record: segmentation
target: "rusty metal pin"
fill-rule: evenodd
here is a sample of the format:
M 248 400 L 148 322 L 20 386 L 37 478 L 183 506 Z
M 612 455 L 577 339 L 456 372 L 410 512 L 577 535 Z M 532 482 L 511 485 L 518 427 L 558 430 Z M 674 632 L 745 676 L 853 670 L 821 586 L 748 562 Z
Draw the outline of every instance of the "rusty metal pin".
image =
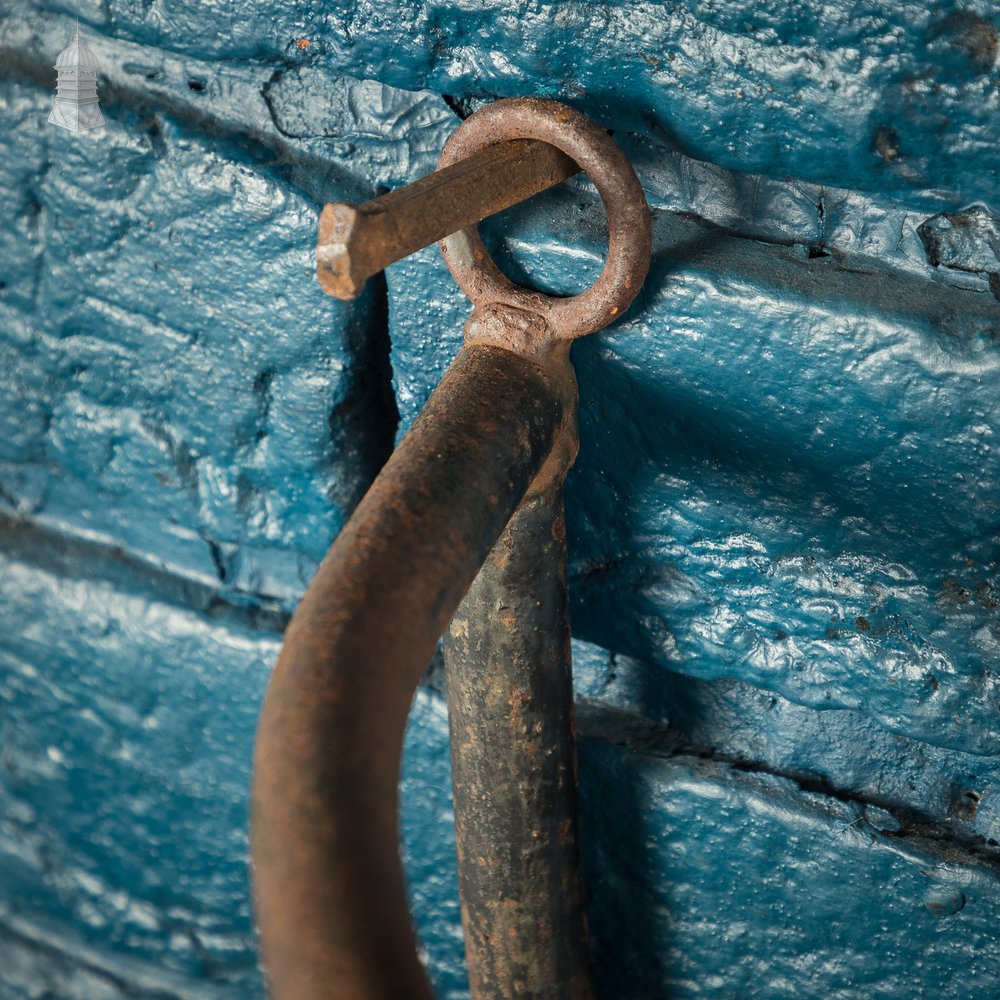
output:
M 361 291 L 366 280 L 392 263 L 455 232 L 545 190 L 578 172 L 581 168 L 557 148 L 540 141 L 520 139 L 496 143 L 397 190 L 360 205 L 338 202 L 326 205 L 321 213 L 316 257 L 318 282 L 327 293 L 342 299 L 354 299 Z
M 430 989 L 416 956 L 399 856 L 396 799 L 403 731 L 412 690 L 450 618 L 453 624 L 445 654 L 457 727 L 504 745 L 513 780 L 501 782 L 485 768 L 495 747 L 454 744 L 456 827 L 472 996 L 478 1000 L 590 1000 L 592 989 L 588 972 L 576 812 L 575 768 L 565 586 L 565 538 L 561 510 L 562 481 L 576 454 L 576 380 L 569 359 L 570 341 L 614 321 L 627 309 L 646 276 L 651 246 L 650 212 L 632 167 L 605 132 L 580 113 L 553 101 L 510 99 L 486 107 L 465 121 L 447 144 L 440 167 L 489 163 L 488 150 L 515 140 L 549 144 L 588 172 L 605 203 L 609 232 L 608 260 L 593 287 L 575 297 L 557 299 L 512 284 L 489 257 L 474 227 L 454 232 L 440 244 L 450 270 L 475 307 L 465 329 L 465 346 L 331 548 L 293 617 L 263 707 L 256 745 L 252 802 L 252 858 L 263 956 L 274 1000 L 430 1000 Z M 408 212 L 453 200 L 437 182 L 398 196 Z M 479 621 L 498 601 L 510 610 L 506 621 Z M 474 807 L 493 794 L 517 796 L 510 806 Z M 507 816 L 500 840 L 491 837 L 497 815 Z M 500 935 L 508 946 L 489 953 L 483 946 Z M 534 574 L 531 559 L 541 551 L 549 564 Z M 482 677 L 492 677 L 490 698 L 480 699 Z M 512 654 L 518 659 L 509 671 L 498 669 Z

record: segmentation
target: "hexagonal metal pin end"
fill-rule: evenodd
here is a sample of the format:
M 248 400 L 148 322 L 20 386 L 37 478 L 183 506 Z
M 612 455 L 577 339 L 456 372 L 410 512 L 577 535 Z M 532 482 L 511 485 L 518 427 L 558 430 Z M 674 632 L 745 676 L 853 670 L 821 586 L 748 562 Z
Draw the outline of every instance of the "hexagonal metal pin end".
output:
M 355 243 L 362 214 L 354 206 L 344 203 L 332 203 L 326 205 L 320 213 L 316 255 L 317 279 L 326 293 L 343 300 L 352 300 L 361 293 L 368 275 L 359 264 L 357 248 L 351 245 Z

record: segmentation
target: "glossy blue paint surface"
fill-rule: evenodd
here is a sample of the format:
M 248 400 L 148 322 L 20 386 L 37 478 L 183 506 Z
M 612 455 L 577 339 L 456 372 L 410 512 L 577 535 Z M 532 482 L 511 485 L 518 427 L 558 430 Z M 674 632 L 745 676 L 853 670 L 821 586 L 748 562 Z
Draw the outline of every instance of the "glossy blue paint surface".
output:
M 758 5 L 617 3 L 268 5 L 132 3 L 49 5 L 0 2 L 0 479 L 0 998 L 260 997 L 246 873 L 246 797 L 255 718 L 285 620 L 330 540 L 457 350 L 468 306 L 432 247 L 396 265 L 351 306 L 322 295 L 312 273 L 316 209 L 332 198 L 363 199 L 428 172 L 459 117 L 494 95 L 545 94 L 566 100 L 610 126 L 636 165 L 654 213 L 654 267 L 636 306 L 614 328 L 575 345 L 582 449 L 567 494 L 588 895 L 597 978 L 605 997 L 989 996 L 1000 972 L 994 950 L 1000 830 L 998 411 L 997 18 L 989 4 Z M 465 996 L 443 700 L 429 687 L 414 700 L 402 783 L 402 822 L 414 913 L 429 971 L 442 998 Z M 592 187 L 576 179 L 483 227 L 508 274 L 556 294 L 578 292 L 596 276 L 605 247 L 604 215 Z M 76 137 L 47 125 L 54 60 L 77 16 L 98 59 L 106 129 Z

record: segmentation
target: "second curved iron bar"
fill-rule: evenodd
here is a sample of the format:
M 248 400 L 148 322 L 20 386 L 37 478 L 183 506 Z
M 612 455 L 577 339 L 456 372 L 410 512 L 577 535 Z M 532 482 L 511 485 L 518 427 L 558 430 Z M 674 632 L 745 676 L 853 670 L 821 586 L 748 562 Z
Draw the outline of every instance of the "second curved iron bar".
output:
M 265 700 L 256 741 L 251 809 L 251 845 L 256 907 L 266 976 L 273 1000 L 431 1000 L 431 991 L 417 957 L 398 848 L 397 787 L 405 723 L 412 696 L 441 635 L 498 536 L 545 461 L 573 403 L 566 390 L 567 355 L 532 360 L 498 346 L 476 343 L 465 346 L 329 551 L 292 618 Z

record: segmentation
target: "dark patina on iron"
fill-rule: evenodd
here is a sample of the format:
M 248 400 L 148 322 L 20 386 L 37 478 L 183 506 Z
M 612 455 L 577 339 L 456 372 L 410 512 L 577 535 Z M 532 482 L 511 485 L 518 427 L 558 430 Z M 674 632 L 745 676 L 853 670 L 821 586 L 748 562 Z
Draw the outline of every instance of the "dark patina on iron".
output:
M 448 143 L 438 169 L 489 161 L 489 149 L 515 140 L 548 145 L 590 175 L 608 210 L 609 256 L 595 284 L 581 295 L 558 300 L 512 284 L 496 267 L 473 228 L 454 233 L 441 243 L 448 266 L 473 303 L 463 349 L 335 542 L 295 611 L 265 700 L 257 738 L 252 799 L 252 860 L 261 946 L 271 995 L 278 1000 L 428 998 L 432 994 L 417 957 L 398 848 L 397 785 L 405 721 L 413 692 L 445 628 L 461 894 L 473 998 L 591 998 L 577 820 L 577 792 L 561 484 L 576 454 L 576 380 L 568 357 L 571 340 L 609 324 L 626 310 L 645 278 L 652 244 L 648 209 L 635 172 L 607 134 L 582 114 L 556 102 L 516 98 L 487 106 L 464 122 Z M 423 194 L 399 195 L 382 225 L 389 244 L 380 251 L 384 263 L 412 251 L 413 228 L 393 229 L 392 212 L 410 218 L 445 189 L 428 183 Z M 520 199 L 504 197 L 493 208 L 467 205 L 449 217 L 461 226 Z M 539 190 L 537 177 L 519 188 L 521 199 Z

